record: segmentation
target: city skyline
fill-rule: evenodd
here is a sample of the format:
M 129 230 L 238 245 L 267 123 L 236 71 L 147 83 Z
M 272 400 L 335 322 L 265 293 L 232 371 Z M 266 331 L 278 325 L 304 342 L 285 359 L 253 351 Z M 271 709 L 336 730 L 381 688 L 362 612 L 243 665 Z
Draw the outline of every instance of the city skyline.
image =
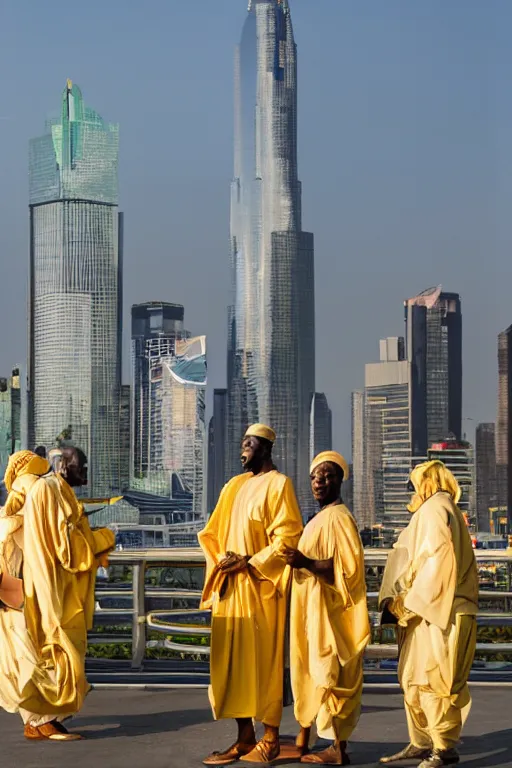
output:
M 362 362 L 371 358 L 375 336 L 401 332 L 396 321 L 396 302 L 437 281 L 461 294 L 464 305 L 464 347 L 465 393 L 463 418 L 486 422 L 494 419 L 497 387 L 495 336 L 510 324 L 505 292 L 509 274 L 504 255 L 511 235 L 504 215 L 509 203 L 507 135 L 511 116 L 499 85 L 507 80 L 508 63 L 500 33 L 510 15 L 504 10 L 487 11 L 486 24 L 476 4 L 443 8 L 443 29 L 437 26 L 442 6 L 434 2 L 425 18 L 417 8 L 398 15 L 398 5 L 390 2 L 385 11 L 372 4 L 370 16 L 348 2 L 342 10 L 327 0 L 321 14 L 312 14 L 302 2 L 291 3 L 301 53 L 300 134 L 301 173 L 305 194 L 306 228 L 316 232 L 317 245 L 318 389 L 326 392 L 335 418 L 335 446 L 349 453 L 350 391 L 361 385 Z M 42 116 L 68 74 L 78 81 L 100 112 L 121 122 L 123 134 L 123 209 L 130 212 L 130 248 L 126 305 L 153 298 L 185 303 L 193 333 L 212 326 L 209 360 L 212 388 L 224 385 L 226 249 L 226 177 L 231 166 L 231 92 L 232 46 L 247 7 L 221 2 L 214 12 L 202 3 L 197 45 L 186 82 L 197 80 L 196 112 L 173 74 L 172 123 L 162 130 L 169 107 L 153 98 L 163 78 L 149 76 L 168 61 L 170 73 L 184 53 L 176 32 L 173 52 L 156 36 L 139 74 L 130 66 L 126 52 L 114 65 L 111 78 L 105 78 L 106 37 L 93 26 L 100 5 L 91 3 L 81 29 L 97 43 L 99 60 L 93 61 L 79 45 L 67 59 L 69 70 L 62 73 L 62 56 L 48 50 L 45 67 L 30 69 L 34 84 L 31 100 L 21 98 L 32 56 L 27 47 L 44 38 L 45 20 L 35 8 L 8 6 L 2 60 L 9 61 L 9 21 L 23 23 L 26 34 L 20 44 L 27 57 L 7 83 L 2 115 L 16 119 L 1 121 L 0 138 L 11 149 L 4 162 L 0 251 L 12 277 L 0 290 L 0 318 L 9 331 L 0 348 L 1 374 L 6 377 L 25 345 L 23 288 L 26 280 L 26 227 L 23 191 L 25 139 L 38 132 Z M 131 105 L 131 93 L 142 115 L 157 104 L 156 124 L 164 139 L 171 130 L 172 146 L 164 147 L 157 168 L 138 150 L 141 121 Z M 208 238 L 191 231 L 192 197 L 201 186 L 197 203 Z M 341 78 L 343 113 L 325 99 L 327 88 Z M 165 242 L 159 194 L 167 189 L 165 224 L 172 214 L 172 240 Z M 356 328 L 352 323 L 360 298 L 371 303 L 373 320 L 360 317 Z M 123 20 L 129 41 L 141 19 L 130 13 Z M 482 60 L 491 30 L 498 33 L 490 60 Z M 188 9 L 167 11 L 176 22 L 187 23 Z M 463 69 L 452 51 L 459 46 L 466 52 Z M 388 35 L 386 44 L 373 30 L 383 23 Z M 485 253 L 486 270 L 478 281 L 474 280 Z M 195 143 L 196 155 L 174 150 Z M 471 111 L 474 103 L 484 103 L 478 115 Z M 333 339 L 342 336 L 332 360 Z M 56 16 L 52 36 L 63 26 Z M 362 265 L 375 275 L 368 283 Z M 215 306 L 205 307 L 213 289 Z M 334 54 L 331 46 L 335 33 L 339 43 Z M 199 285 L 191 276 L 203 270 Z M 140 270 L 141 253 L 149 268 Z M 418 31 L 418 13 L 426 24 Z M 333 142 L 335 134 L 343 141 L 338 148 Z M 188 154 L 187 169 L 179 156 Z M 429 138 L 442 125 L 441 136 Z M 166 278 L 170 289 L 160 290 Z M 375 81 L 379 61 L 379 88 Z

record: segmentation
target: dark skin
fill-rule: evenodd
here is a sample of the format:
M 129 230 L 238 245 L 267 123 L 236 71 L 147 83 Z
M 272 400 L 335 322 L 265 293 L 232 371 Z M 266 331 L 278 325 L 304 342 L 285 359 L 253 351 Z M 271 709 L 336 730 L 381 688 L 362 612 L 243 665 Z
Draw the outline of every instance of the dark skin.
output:
M 257 742 L 252 718 L 237 718 L 238 734 L 236 743 L 223 752 L 211 755 L 205 762 L 209 764 L 221 764 L 229 758 L 235 759 L 247 755 L 250 762 L 267 762 L 261 758 L 263 754 L 273 759 L 279 755 L 279 728 L 263 723 L 265 731 L 263 738 L 259 743 L 258 749 L 255 749 Z M 272 443 L 262 438 L 251 436 L 243 438 L 240 456 L 242 465 L 245 471 L 256 476 L 265 474 L 275 469 L 272 459 Z M 249 562 L 252 557 L 227 551 L 219 566 L 220 570 L 224 573 L 233 576 L 251 568 Z
M 87 485 L 88 478 L 87 467 L 87 457 L 81 449 L 74 447 L 67 447 L 62 449 L 62 458 L 59 473 L 71 487 L 79 487 Z
M 342 503 L 341 494 L 341 488 L 343 480 L 343 472 L 339 466 L 331 462 L 324 462 L 314 469 L 310 477 L 312 492 L 320 511 L 331 506 L 336 506 Z M 308 754 L 310 735 L 311 728 L 302 728 L 296 740 L 296 745 L 301 756 L 301 762 L 306 763 L 330 765 L 344 765 L 346 743 L 335 740 L 332 746 L 320 752 Z M 329 584 L 334 584 L 334 566 L 333 559 L 323 560 L 314 560 L 307 557 L 298 549 L 287 548 L 285 552 L 286 561 L 292 568 L 308 570 L 319 578 L 323 579 Z

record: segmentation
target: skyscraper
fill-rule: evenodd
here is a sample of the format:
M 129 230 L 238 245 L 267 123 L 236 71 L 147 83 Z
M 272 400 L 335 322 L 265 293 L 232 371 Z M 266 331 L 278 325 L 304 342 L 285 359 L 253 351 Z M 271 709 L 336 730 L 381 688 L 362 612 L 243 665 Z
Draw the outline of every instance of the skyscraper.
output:
M 60 117 L 47 121 L 45 134 L 30 141 L 29 159 L 30 219 L 29 396 L 29 445 L 54 445 L 58 436 L 64 436 L 86 452 L 89 460 L 89 493 L 97 496 L 119 491 L 119 415 L 121 352 L 122 215 L 118 211 L 118 126 L 106 123 L 98 113 L 84 103 L 80 89 L 69 81 L 63 93 Z
M 210 420 L 209 431 L 208 476 L 208 489 L 207 510 L 210 514 L 214 509 L 223 486 L 227 482 L 226 471 L 226 432 L 227 420 L 226 413 L 227 389 L 215 389 L 213 397 L 213 414 Z
M 364 468 L 365 498 L 368 505 L 368 522 L 385 523 L 393 528 L 399 528 L 407 522 L 407 504 L 409 500 L 407 482 L 413 463 L 411 444 L 410 398 L 411 386 L 411 364 L 405 359 L 403 338 L 392 337 L 380 341 L 380 362 L 366 364 L 365 369 L 365 393 L 364 413 L 365 425 L 364 448 Z
M 206 386 L 206 341 L 204 336 L 192 338 L 184 328 L 184 309 L 181 305 L 157 302 L 132 306 L 132 456 L 131 487 L 135 490 L 171 498 L 176 501 L 176 508 L 202 514 L 204 510 L 204 473 L 206 462 L 205 390 Z
M 323 393 L 315 393 L 312 403 L 311 412 L 310 437 L 310 461 L 322 451 L 332 450 L 332 413 L 329 407 L 326 395 Z
M 12 374 L 9 378 L 0 378 L 0 482 L 2 481 L 10 455 L 21 449 L 21 394 L 19 369 L 13 369 Z
M 452 435 L 457 439 L 461 439 L 462 421 L 462 320 L 460 296 L 455 293 L 444 293 L 440 286 L 427 290 L 405 302 L 405 314 L 407 338 L 407 357 L 411 364 L 412 417 L 413 427 L 413 452 L 417 455 L 425 455 L 430 444 Z
M 512 474 L 511 470 L 512 452 L 512 325 L 498 335 L 498 408 L 496 426 L 496 461 L 498 506 L 508 515 L 509 529 L 512 529 L 511 523 L 512 509 Z
M 476 503 L 477 531 L 482 532 L 490 532 L 490 509 L 497 506 L 496 458 L 495 429 L 495 423 L 479 423 L 476 429 L 475 463 L 476 469 Z
M 132 349 L 131 416 L 132 421 L 131 434 L 132 445 L 131 456 L 131 486 L 143 490 L 151 491 L 151 487 L 145 487 L 151 463 L 151 424 L 152 414 L 151 361 L 174 353 L 176 341 L 186 338 L 189 334 L 184 330 L 184 309 L 182 305 L 163 302 L 148 302 L 132 306 L 131 314 L 132 325 L 131 330 Z
M 231 199 L 231 240 L 232 302 L 229 313 L 228 354 L 228 475 L 239 471 L 239 443 L 247 424 L 259 421 L 269 423 L 276 431 L 275 461 L 281 471 L 292 477 L 303 499 L 310 499 L 308 477 L 310 409 L 315 390 L 314 277 L 313 235 L 302 231 L 301 192 L 297 163 L 297 52 L 288 0 L 251 0 L 236 56 L 235 75 L 235 155 Z

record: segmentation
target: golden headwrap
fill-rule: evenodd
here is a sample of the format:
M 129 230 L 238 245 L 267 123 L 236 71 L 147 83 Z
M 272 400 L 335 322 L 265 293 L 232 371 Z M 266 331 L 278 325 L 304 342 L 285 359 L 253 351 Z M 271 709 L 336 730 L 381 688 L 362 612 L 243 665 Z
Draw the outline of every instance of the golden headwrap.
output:
M 276 434 L 272 428 L 261 423 L 257 423 L 250 426 L 245 433 L 244 437 L 248 437 L 252 436 L 261 438 L 265 439 L 273 444 L 276 439 Z
M 441 491 L 449 494 L 456 506 L 460 500 L 462 493 L 461 489 L 456 479 L 450 470 L 440 460 L 433 460 L 416 466 L 411 472 L 410 479 L 415 489 L 415 493 L 412 498 L 411 502 L 408 506 L 408 510 L 412 513 L 416 512 L 430 497 Z
M 4 483 L 9 494 L 3 509 L 3 515 L 10 516 L 15 514 L 20 511 L 25 502 L 25 495 L 13 489 L 13 485 L 16 479 L 23 475 L 30 474 L 42 476 L 49 472 L 50 466 L 47 460 L 30 451 L 27 450 L 23 451 L 18 451 L 10 456 L 4 477 Z
M 310 467 L 310 474 L 321 464 L 325 462 L 330 462 L 335 464 L 341 468 L 343 472 L 343 481 L 348 481 L 350 473 L 348 463 L 342 455 L 335 451 L 325 451 L 317 455 L 313 460 Z

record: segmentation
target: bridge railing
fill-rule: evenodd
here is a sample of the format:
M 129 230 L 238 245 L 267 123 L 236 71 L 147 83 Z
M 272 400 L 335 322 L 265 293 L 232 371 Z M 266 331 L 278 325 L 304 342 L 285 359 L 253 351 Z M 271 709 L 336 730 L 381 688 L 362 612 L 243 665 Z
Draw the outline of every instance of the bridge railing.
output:
M 198 610 L 204 571 L 204 558 L 200 549 L 170 549 L 130 550 L 112 553 L 110 572 L 121 571 L 125 580 L 119 583 L 97 583 L 95 627 L 89 638 L 89 645 L 125 643 L 131 645 L 131 666 L 133 670 L 143 670 L 148 644 L 148 635 L 161 635 L 167 650 L 183 656 L 194 655 L 207 661 L 210 651 L 208 640 L 210 633 L 209 612 Z M 476 556 L 481 580 L 479 626 L 489 628 L 491 642 L 477 642 L 477 658 L 490 660 L 512 658 L 512 631 L 508 631 L 512 626 L 512 551 L 477 551 Z M 373 640 L 367 649 L 367 658 L 375 662 L 397 658 L 397 645 L 378 631 L 377 594 L 388 553 L 384 550 L 365 550 L 365 561 L 369 608 L 373 629 Z M 127 633 L 98 631 L 117 626 L 131 627 Z M 159 579 L 147 577 L 159 572 L 165 575 Z M 190 637 L 196 641 L 190 645 Z

